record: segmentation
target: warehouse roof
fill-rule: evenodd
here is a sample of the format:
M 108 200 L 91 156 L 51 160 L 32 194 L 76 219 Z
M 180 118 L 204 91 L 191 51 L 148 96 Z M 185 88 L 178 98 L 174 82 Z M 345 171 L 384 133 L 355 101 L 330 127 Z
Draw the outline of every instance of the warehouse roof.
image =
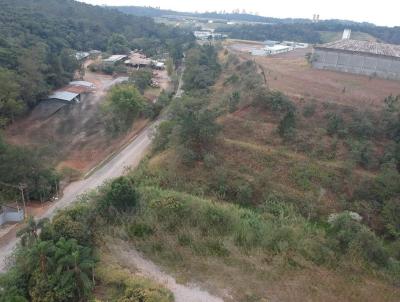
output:
M 88 52 L 76 52 L 75 56 L 78 61 L 80 60 L 87 59 L 85 58 L 89 57 L 90 53 Z
M 86 81 L 72 81 L 68 84 L 74 86 L 82 86 L 90 88 L 95 88 L 95 85 L 93 83 Z
M 366 53 L 370 54 L 377 55 L 387 56 L 400 58 L 400 45 L 396 45 L 366 41 L 353 40 L 347 39 L 343 39 L 345 40 L 341 40 L 320 45 L 317 45 L 316 48 L 324 49 L 341 50 L 345 51 Z
M 114 63 L 122 60 L 126 58 L 128 56 L 124 55 L 113 55 L 108 58 L 103 60 L 105 62 L 109 62 Z
M 80 94 L 66 91 L 56 91 L 47 98 L 50 99 L 56 99 L 70 102 L 74 100 L 75 98 L 79 96 L 79 95 Z

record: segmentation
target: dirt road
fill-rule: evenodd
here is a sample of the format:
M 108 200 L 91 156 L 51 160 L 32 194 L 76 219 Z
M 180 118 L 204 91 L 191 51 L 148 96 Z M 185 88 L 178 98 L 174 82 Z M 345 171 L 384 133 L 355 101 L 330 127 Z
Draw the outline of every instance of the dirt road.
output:
M 108 245 L 110 251 L 115 258 L 119 260 L 121 266 L 130 270 L 139 270 L 141 274 L 163 285 L 167 288 L 174 294 L 175 302 L 223 302 L 222 299 L 211 295 L 211 294 L 195 285 L 183 285 L 176 282 L 175 278 L 167 274 L 152 262 L 146 259 L 131 246 L 127 243 L 121 240 L 115 241 L 112 240 Z
M 146 128 L 129 144 L 120 152 L 105 164 L 85 179 L 72 183 L 65 188 L 63 197 L 48 209 L 45 213 L 40 216 L 36 217 L 37 219 L 48 218 L 52 218 L 58 210 L 62 209 L 70 205 L 76 200 L 78 196 L 86 192 L 94 189 L 100 185 L 105 181 L 123 175 L 126 169 L 136 167 L 144 155 L 151 142 L 151 133 L 153 130 L 154 125 L 153 125 Z M 4 272 L 6 268 L 6 260 L 11 254 L 18 241 L 15 237 L 9 241 L 8 244 L 0 247 L 0 272 Z

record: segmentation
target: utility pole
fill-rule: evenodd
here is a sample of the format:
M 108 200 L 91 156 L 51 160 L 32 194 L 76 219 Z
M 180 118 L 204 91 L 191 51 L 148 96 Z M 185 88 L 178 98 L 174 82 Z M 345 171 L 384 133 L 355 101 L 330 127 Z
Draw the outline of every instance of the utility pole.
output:
M 26 218 L 26 205 L 25 200 L 24 191 L 27 187 L 27 185 L 25 184 L 20 183 L 18 186 L 18 188 L 19 188 L 21 192 L 21 196 L 23 205 L 24 213 L 24 221 Z

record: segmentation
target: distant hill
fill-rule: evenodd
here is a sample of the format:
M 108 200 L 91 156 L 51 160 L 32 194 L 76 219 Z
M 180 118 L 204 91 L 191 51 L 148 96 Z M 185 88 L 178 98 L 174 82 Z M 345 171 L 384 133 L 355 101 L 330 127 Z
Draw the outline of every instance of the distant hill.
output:
M 233 38 L 254 40 L 275 39 L 280 40 L 289 39 L 312 43 L 321 43 L 327 40 L 327 37 L 335 37 L 346 28 L 350 28 L 353 32 L 362 33 L 361 37 L 368 37 L 369 40 L 375 40 L 388 43 L 396 44 L 400 44 L 400 27 L 391 27 L 377 26 L 371 23 L 365 22 L 356 22 L 348 20 L 344 20 L 334 19 L 321 21 L 317 23 L 313 23 L 310 19 L 287 18 L 283 19 L 261 16 L 244 13 L 222 13 L 212 12 L 200 13 L 180 12 L 149 7 L 129 6 L 121 6 L 119 7 L 112 7 L 122 12 L 139 16 L 157 17 L 176 16 L 199 18 L 227 21 L 234 21 L 248 23 L 265 23 L 263 24 L 238 24 L 230 27 L 222 26 L 216 30 L 226 33 Z M 360 37 L 358 34 L 355 38 Z
M 220 20 L 231 21 L 254 22 L 263 23 L 285 23 L 312 22 L 307 19 L 290 19 L 292 18 L 283 19 L 268 17 L 245 13 L 227 13 L 209 12 L 201 13 L 181 12 L 150 7 L 130 6 L 114 6 L 110 8 L 116 9 L 122 12 L 139 16 L 155 17 L 172 16 L 182 16 L 198 18 L 216 19 Z

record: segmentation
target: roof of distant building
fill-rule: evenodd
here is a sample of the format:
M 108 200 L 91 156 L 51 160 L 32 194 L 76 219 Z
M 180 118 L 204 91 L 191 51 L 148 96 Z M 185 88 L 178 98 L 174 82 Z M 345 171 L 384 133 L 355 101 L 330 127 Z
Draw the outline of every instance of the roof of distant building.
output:
M 400 58 L 400 45 L 396 45 L 367 41 L 363 41 L 347 39 L 343 39 L 345 40 L 341 40 L 320 45 L 317 45 L 316 48 L 325 49 L 340 50 L 345 51 L 365 53 L 375 55 L 388 56 L 393 57 Z
M 95 85 L 93 83 L 85 81 L 72 81 L 68 84 L 74 86 L 82 86 L 90 88 L 95 88 Z
M 105 62 L 117 62 L 121 60 L 122 60 L 128 56 L 125 55 L 113 55 L 108 58 L 103 60 Z
M 88 52 L 76 52 L 75 56 L 77 60 L 81 60 L 86 58 L 89 57 L 90 53 Z
M 284 45 L 282 45 L 278 44 L 280 45 L 266 46 L 265 48 L 266 50 L 275 51 L 285 50 L 290 48 L 291 47 Z
M 70 102 L 74 100 L 75 98 L 79 96 L 79 94 L 77 93 L 65 91 L 57 91 L 53 93 L 47 98 L 50 99 L 56 99 Z

